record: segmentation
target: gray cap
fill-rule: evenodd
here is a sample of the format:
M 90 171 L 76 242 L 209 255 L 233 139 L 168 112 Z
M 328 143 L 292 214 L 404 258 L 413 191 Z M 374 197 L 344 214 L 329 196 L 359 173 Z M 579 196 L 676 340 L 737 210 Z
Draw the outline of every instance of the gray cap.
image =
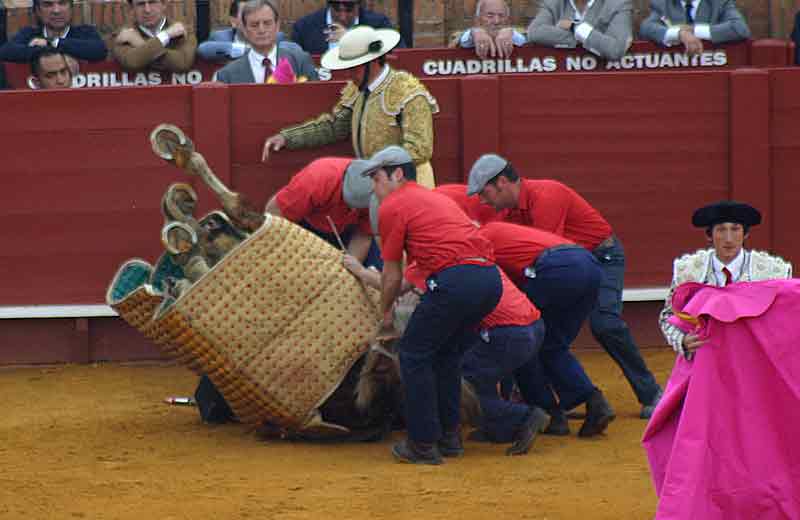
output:
M 413 163 L 413 160 L 408 152 L 403 148 L 396 145 L 391 145 L 375 153 L 368 161 L 369 165 L 364 170 L 361 175 L 366 176 L 370 176 L 376 171 L 381 168 L 403 165 L 404 164 Z
M 350 163 L 345 172 L 342 186 L 343 198 L 345 202 L 350 208 L 357 209 L 367 208 L 369 206 L 370 196 L 373 190 L 371 180 L 362 174 L 371 163 L 367 160 L 355 159 Z
M 499 174 L 508 164 L 507 160 L 495 154 L 484 154 L 473 165 L 470 172 L 468 182 L 467 195 L 473 195 L 481 192 L 487 183 Z
M 379 206 L 380 202 L 374 192 L 370 198 L 369 205 L 369 214 L 371 227 L 374 235 L 379 237 L 379 215 L 378 217 Z

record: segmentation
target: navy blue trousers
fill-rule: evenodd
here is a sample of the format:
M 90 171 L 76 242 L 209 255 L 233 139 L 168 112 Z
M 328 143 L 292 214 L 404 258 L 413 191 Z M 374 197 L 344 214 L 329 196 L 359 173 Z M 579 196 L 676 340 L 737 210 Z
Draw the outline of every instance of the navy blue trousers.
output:
M 488 438 L 496 442 L 510 442 L 516 432 L 526 421 L 530 413 L 529 406 L 503 399 L 498 395 L 497 384 L 501 379 L 511 376 L 527 378 L 526 374 L 517 373 L 519 368 L 528 363 L 537 359 L 545 333 L 545 326 L 543 320 L 538 320 L 529 326 L 500 326 L 488 330 L 488 339 L 477 336 L 463 357 L 463 377 L 474 386 L 479 399 L 482 413 L 482 421 L 481 428 Z
M 466 346 L 462 344 L 468 330 L 477 326 L 482 319 L 492 311 L 499 301 L 502 291 L 500 275 L 497 266 L 457 265 L 443 270 L 428 278 L 428 288 L 413 313 L 404 334 L 398 344 L 399 360 L 406 398 L 406 419 L 409 439 L 421 443 L 436 443 L 444 432 L 452 432 L 459 427 L 461 372 L 461 358 Z
M 532 267 L 532 271 L 526 281 L 524 291 L 528 297 L 540 310 L 546 326 L 546 331 L 539 358 L 541 362 L 538 366 L 525 367 L 526 379 L 517 379 L 520 390 L 527 401 L 547 410 L 561 409 L 568 410 L 586 401 L 595 389 L 593 384 L 580 363 L 569 349 L 579 332 L 582 324 L 594 307 L 602 277 L 602 272 L 599 263 L 586 249 L 579 246 L 557 247 L 543 252 Z M 555 402 L 550 385 L 560 400 Z
M 622 293 L 624 284 L 625 256 L 623 246 L 615 237 L 613 245 L 606 247 L 598 247 L 594 252 L 595 257 L 599 260 L 603 276 L 598 292 L 596 305 L 589 317 L 592 334 L 621 369 L 641 404 L 651 404 L 661 389 L 644 361 L 627 325 L 621 316 L 623 308 Z

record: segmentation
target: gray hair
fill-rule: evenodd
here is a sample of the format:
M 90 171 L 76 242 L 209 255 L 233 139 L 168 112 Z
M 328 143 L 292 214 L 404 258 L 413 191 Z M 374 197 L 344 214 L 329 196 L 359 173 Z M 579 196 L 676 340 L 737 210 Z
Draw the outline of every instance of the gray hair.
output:
M 476 2 L 476 7 L 475 16 L 477 19 L 480 15 L 481 9 L 484 0 L 478 0 L 477 4 Z M 508 4 L 505 0 L 503 0 L 504 5 L 506 10 L 506 14 L 510 17 L 510 8 Z
M 279 21 L 279 12 L 273 3 L 269 0 L 248 0 L 243 4 L 241 16 L 243 25 L 246 25 L 246 17 L 266 6 L 270 8 L 274 15 L 276 23 Z

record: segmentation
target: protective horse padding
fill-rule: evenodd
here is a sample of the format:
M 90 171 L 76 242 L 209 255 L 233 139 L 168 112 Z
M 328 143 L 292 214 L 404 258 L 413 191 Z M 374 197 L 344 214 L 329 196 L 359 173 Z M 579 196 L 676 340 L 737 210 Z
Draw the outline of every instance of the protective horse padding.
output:
M 155 341 L 166 353 L 196 371 L 206 373 L 224 396 L 240 420 L 258 427 L 268 423 L 294 431 L 303 431 L 314 416 L 316 409 L 337 388 L 352 365 L 366 350 L 375 330 L 378 317 L 375 309 L 376 291 L 370 298 L 354 277 L 343 268 L 340 252 L 309 232 L 281 218 L 272 217 L 257 231 L 231 252 L 171 305 L 156 312 L 149 321 L 142 323 L 141 315 L 153 308 L 151 299 L 143 298 L 141 287 L 122 300 L 109 302 L 125 319 Z M 109 290 L 108 299 L 112 299 L 123 265 Z

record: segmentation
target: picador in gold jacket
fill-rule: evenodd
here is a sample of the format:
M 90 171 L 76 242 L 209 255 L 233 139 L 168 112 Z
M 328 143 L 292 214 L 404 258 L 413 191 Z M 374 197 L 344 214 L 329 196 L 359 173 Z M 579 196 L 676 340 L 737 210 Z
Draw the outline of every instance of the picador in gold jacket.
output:
M 113 38 L 111 46 L 113 56 L 125 70 L 134 71 L 149 69 L 172 72 L 186 72 L 193 66 L 197 44 L 196 38 L 190 34 L 181 22 L 169 22 L 165 16 L 166 0 L 128 0 L 133 14 L 134 25 L 123 29 Z
M 385 57 L 400 41 L 400 34 L 391 29 L 377 29 L 367 26 L 358 26 L 345 33 L 337 47 L 326 52 L 321 59 L 322 66 L 332 70 L 343 70 L 363 65 L 365 70 L 361 86 L 348 81 L 331 113 L 325 113 L 298 125 L 282 129 L 279 133 L 267 139 L 264 145 L 262 160 L 267 161 L 270 151 L 278 151 L 283 148 L 294 149 L 315 147 L 352 137 L 353 148 L 358 157 L 365 158 L 390 145 L 401 145 L 411 156 L 417 168 L 417 183 L 431 188 L 435 185 L 431 162 L 434 138 L 432 115 L 438 111 L 438 104 L 422 83 L 410 73 L 393 69 L 386 64 Z

